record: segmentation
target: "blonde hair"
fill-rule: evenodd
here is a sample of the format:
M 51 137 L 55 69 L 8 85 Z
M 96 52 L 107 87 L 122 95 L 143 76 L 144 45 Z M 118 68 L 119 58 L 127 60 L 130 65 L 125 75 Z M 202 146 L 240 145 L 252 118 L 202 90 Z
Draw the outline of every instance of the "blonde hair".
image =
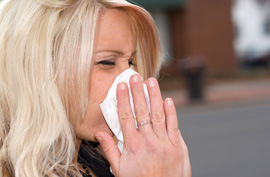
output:
M 128 15 L 137 38 L 139 55 L 136 59 L 137 66 L 134 68 L 145 78 L 157 75 L 162 61 L 162 57 L 157 32 L 152 18 L 144 9 L 123 0 L 10 0 L 2 2 L 0 12 L 0 176 L 62 176 L 82 176 L 73 161 L 75 154 L 75 137 L 70 120 L 74 115 L 83 119 L 88 101 L 89 78 L 97 23 L 100 11 L 105 8 L 118 8 L 124 10 Z

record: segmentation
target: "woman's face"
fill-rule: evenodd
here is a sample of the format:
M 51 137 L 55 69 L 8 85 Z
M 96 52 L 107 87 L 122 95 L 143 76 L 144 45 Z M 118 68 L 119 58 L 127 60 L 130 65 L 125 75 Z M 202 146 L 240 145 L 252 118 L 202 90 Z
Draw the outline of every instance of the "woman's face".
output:
M 118 75 L 125 70 L 129 68 L 133 61 L 132 61 L 136 54 L 136 39 L 133 33 L 131 25 L 127 15 L 125 12 L 117 9 L 108 9 L 102 13 L 102 17 L 100 19 L 95 40 L 95 47 L 94 56 L 91 68 L 90 75 L 90 81 L 89 98 L 87 112 L 85 116 L 84 120 L 76 119 L 75 130 L 76 136 L 81 139 L 85 139 L 91 141 L 95 141 L 94 133 L 101 130 L 109 133 L 113 135 L 108 126 L 104 118 L 99 106 L 105 98 L 110 87 Z

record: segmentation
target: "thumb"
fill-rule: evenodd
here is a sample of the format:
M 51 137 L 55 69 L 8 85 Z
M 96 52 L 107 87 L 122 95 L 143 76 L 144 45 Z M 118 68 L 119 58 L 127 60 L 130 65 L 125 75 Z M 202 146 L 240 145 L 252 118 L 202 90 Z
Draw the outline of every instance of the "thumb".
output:
M 111 166 L 112 170 L 115 173 L 113 174 L 117 174 L 119 167 L 121 154 L 114 140 L 108 133 L 99 131 L 101 132 L 99 132 L 95 133 L 95 138 L 97 139 L 101 146 Z

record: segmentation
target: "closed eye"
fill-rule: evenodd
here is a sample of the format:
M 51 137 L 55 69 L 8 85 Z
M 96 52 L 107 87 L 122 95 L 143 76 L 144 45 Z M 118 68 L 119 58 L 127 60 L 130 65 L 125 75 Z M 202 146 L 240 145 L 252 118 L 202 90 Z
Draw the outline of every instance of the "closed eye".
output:
M 135 53 L 134 51 L 131 57 L 128 62 L 129 62 L 129 66 L 136 66 L 135 62 L 134 64 L 133 62 L 136 54 L 136 50 Z
M 133 59 L 132 59 L 130 60 L 129 61 L 129 65 L 133 66 L 137 66 L 135 65 L 137 64 L 133 63 Z
M 97 64 L 106 65 L 115 65 L 115 62 L 110 61 L 106 60 L 101 61 L 97 62 Z

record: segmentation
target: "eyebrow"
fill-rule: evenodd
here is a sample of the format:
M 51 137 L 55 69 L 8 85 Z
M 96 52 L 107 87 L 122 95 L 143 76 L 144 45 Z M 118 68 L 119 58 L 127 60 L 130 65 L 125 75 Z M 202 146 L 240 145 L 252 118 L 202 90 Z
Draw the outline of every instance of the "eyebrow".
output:
M 103 50 L 95 52 L 95 54 L 106 52 L 111 53 L 115 53 L 120 56 L 123 56 L 125 54 L 123 52 L 116 50 Z M 131 56 L 133 56 L 137 53 L 136 49 L 132 54 Z

